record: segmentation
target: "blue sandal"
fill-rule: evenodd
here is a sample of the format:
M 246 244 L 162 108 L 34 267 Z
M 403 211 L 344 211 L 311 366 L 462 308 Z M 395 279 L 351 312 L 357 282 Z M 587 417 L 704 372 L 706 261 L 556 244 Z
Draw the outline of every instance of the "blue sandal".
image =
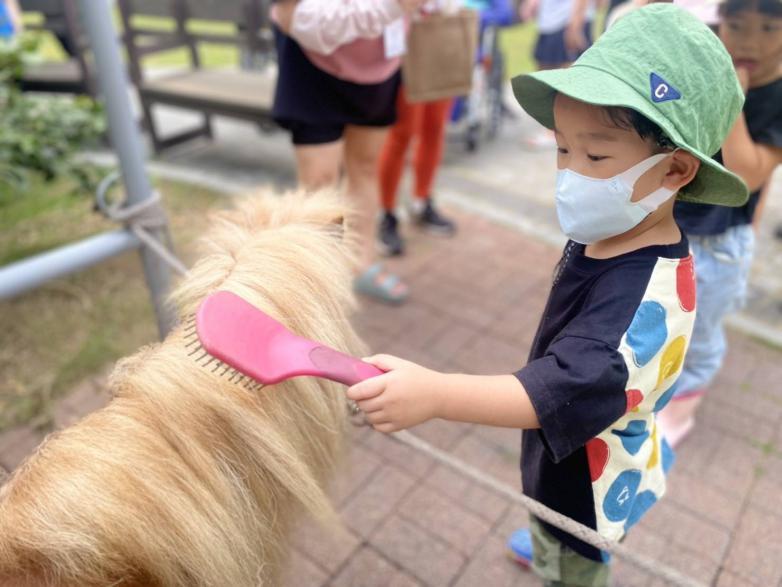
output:
M 408 290 L 406 286 L 398 293 L 394 291 L 402 282 L 398 276 L 390 273 L 385 272 L 381 263 L 375 263 L 368 268 L 354 279 L 354 289 L 356 292 L 390 304 L 401 304 L 406 300 L 409 294 Z
M 509 539 L 507 544 L 509 551 L 509 556 L 517 563 L 525 568 L 530 568 L 533 560 L 533 547 L 530 528 L 523 528 L 514 532 Z

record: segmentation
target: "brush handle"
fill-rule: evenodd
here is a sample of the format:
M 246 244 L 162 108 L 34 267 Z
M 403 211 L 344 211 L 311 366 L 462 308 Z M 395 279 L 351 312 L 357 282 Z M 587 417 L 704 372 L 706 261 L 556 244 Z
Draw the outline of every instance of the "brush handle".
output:
M 312 348 L 309 353 L 309 358 L 312 363 L 319 371 L 318 375 L 343 384 L 350 386 L 370 378 L 383 374 L 382 370 L 364 361 L 322 345 L 318 345 Z

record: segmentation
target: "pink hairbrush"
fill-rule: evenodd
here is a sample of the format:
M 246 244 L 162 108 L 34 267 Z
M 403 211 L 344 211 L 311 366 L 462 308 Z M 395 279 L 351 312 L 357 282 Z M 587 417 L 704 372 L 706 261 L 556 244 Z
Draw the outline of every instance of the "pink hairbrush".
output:
M 384 373 L 377 367 L 318 343 L 293 334 L 281 324 L 237 295 L 226 291 L 220 291 L 205 298 L 199 307 L 195 319 L 186 326 L 187 346 L 194 349 L 189 353 L 204 366 L 214 365 L 213 372 L 222 369 L 221 375 L 230 374 L 230 380 L 255 388 L 261 385 L 274 384 L 297 376 L 315 376 L 350 385 Z

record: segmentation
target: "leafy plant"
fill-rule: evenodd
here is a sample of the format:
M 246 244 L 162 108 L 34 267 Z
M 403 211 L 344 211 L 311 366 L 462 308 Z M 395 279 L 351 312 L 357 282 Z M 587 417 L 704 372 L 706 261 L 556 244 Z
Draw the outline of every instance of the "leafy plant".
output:
M 19 91 L 17 84 L 25 69 L 34 59 L 37 41 L 27 36 L 18 40 L 0 43 L 0 192 L 24 190 L 29 173 L 38 173 L 48 182 L 59 176 L 71 176 L 82 190 L 92 191 L 98 178 L 96 169 L 75 160 L 74 155 L 82 147 L 97 140 L 105 131 L 105 123 L 101 107 L 90 98 L 24 94 Z

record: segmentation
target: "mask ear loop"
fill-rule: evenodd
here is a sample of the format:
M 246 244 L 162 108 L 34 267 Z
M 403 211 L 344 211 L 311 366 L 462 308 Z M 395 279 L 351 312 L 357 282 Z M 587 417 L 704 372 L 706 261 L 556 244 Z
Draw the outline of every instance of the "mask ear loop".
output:
M 616 177 L 627 185 L 633 187 L 643 174 L 668 157 L 675 153 L 678 149 L 673 150 L 675 151 L 657 154 L 645 159 Z M 655 211 L 658 207 L 672 196 L 675 192 L 664 187 L 660 187 L 646 196 L 641 200 L 635 203 L 637 205 L 648 213 Z

